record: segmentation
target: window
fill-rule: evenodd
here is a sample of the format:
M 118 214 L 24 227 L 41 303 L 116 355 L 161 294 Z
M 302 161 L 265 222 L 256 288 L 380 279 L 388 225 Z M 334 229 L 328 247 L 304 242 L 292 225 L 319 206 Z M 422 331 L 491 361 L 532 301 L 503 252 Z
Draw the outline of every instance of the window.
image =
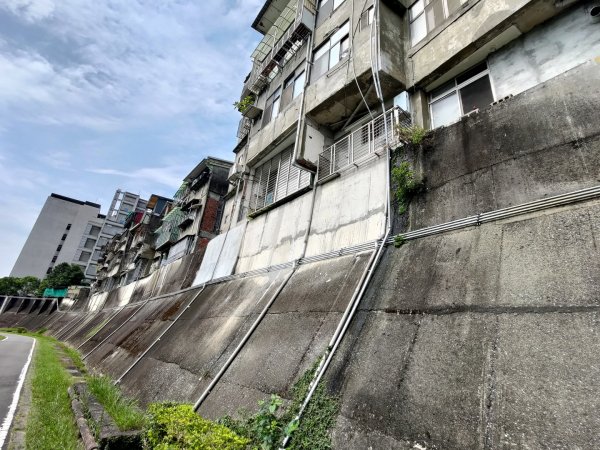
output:
M 305 72 L 302 67 L 302 70 L 297 70 L 289 77 L 285 81 L 283 87 L 283 92 L 281 98 L 281 104 L 280 109 L 283 110 L 291 103 L 293 99 L 297 97 L 303 91 L 305 82 Z
M 61 238 L 61 242 L 62 241 L 66 240 L 67 234 L 63 234 Z
M 269 160 L 255 169 L 250 202 L 250 209 L 255 211 L 265 207 L 296 192 L 310 184 L 310 173 L 300 169 L 292 165 L 293 147 L 285 150 Z
M 375 7 L 371 6 L 361 15 L 360 22 L 360 29 L 361 31 L 365 29 L 369 28 L 373 21 L 374 17 L 374 8 Z
M 100 231 L 100 227 L 96 226 L 92 226 L 90 230 L 89 234 L 93 236 L 98 236 L 98 235 Z
M 273 117 L 276 117 L 279 112 L 280 103 L 281 99 L 281 87 L 278 87 L 274 93 L 267 99 L 266 103 L 266 107 L 263 115 L 263 119 L 262 126 L 264 126 L 270 122 Z
M 57 256 L 54 256 L 51 261 L 53 263 L 55 263 L 57 260 Z
M 57 250 L 55 251 L 60 252 L 61 248 L 62 250 L 62 245 L 58 245 Z
M 317 27 L 330 17 L 335 10 L 337 10 L 340 5 L 343 4 L 344 0 L 320 0 L 319 3 L 318 13 L 317 20 Z
M 85 262 L 89 261 L 91 254 L 91 252 L 82 251 L 79 257 L 78 261 Z
M 67 224 L 66 229 L 66 230 L 70 230 L 72 225 L 73 224 Z
M 46 272 L 46 274 L 50 274 L 52 271 L 52 267 L 49 267 Z
M 434 128 L 452 123 L 458 120 L 461 116 L 470 112 L 487 106 L 494 101 L 494 98 L 489 77 L 489 71 L 485 62 L 467 71 L 455 79 L 432 91 L 430 95 L 430 109 L 432 120 L 432 127 Z
M 311 81 L 314 81 L 318 79 L 348 55 L 349 47 L 349 22 L 346 22 L 324 43 L 315 51 L 313 58 L 313 69 L 311 75 Z
M 88 249 L 93 249 L 95 245 L 96 241 L 94 240 L 95 239 L 87 238 L 85 242 L 84 247 Z
M 450 16 L 455 11 L 461 6 L 461 0 L 418 0 L 409 8 L 409 14 L 411 41 L 411 45 L 414 46 L 424 38 L 430 32 L 438 26 Z

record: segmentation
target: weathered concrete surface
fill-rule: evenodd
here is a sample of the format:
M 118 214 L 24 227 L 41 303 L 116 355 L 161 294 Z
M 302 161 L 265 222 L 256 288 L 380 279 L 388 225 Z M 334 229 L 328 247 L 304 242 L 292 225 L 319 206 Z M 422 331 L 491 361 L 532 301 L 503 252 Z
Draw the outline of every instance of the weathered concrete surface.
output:
M 268 313 L 216 387 L 203 404 L 199 412 L 207 417 L 216 418 L 228 414 L 235 414 L 239 409 L 256 410 L 258 400 L 267 398 L 271 393 L 276 393 L 285 398 L 291 398 L 290 387 L 315 362 L 325 349 L 367 263 L 370 253 L 364 253 L 356 256 L 348 256 L 301 266 L 291 278 L 270 309 Z M 207 380 L 215 374 L 220 365 L 206 374 Z
M 197 289 L 185 293 L 173 295 L 157 300 L 150 301 L 120 329 L 101 345 L 87 358 L 87 362 L 101 371 L 115 378 L 119 378 L 152 343 L 178 314 L 180 310 L 197 294 Z
M 600 102 L 600 64 L 590 63 L 581 66 L 495 106 L 463 119 L 459 123 L 434 130 L 431 141 L 419 157 L 418 168 L 426 178 L 427 192 L 414 201 L 411 207 L 411 230 L 465 217 L 471 215 L 596 185 L 600 183 L 600 122 L 596 116 Z
M 215 374 L 240 341 L 248 329 L 282 282 L 287 271 L 208 286 L 201 295 L 161 340 L 123 381 L 122 385 L 126 391 L 136 395 L 143 404 L 158 400 L 194 401 L 211 380 L 206 381 L 208 373 Z
M 334 435 L 335 447 L 344 449 L 383 448 L 410 449 L 416 444 L 429 448 L 454 449 L 529 448 L 597 448 L 600 444 L 600 417 L 592 412 L 600 408 L 600 368 L 596 356 L 600 348 L 600 295 L 597 290 L 600 280 L 599 251 L 596 244 L 599 237 L 600 201 L 593 201 L 411 242 L 398 249 L 389 247 L 328 375 L 330 389 L 341 395 L 341 412 Z
M 80 347 L 80 352 L 84 355 L 91 351 L 120 327 L 135 314 L 141 308 L 142 304 L 130 304 L 120 309 L 116 316 L 109 321 L 105 326 L 96 333 L 84 344 Z
M 523 35 L 506 47 L 491 55 L 488 60 L 492 81 L 497 98 L 503 98 L 511 94 L 515 95 L 533 87 L 600 55 L 600 36 L 597 25 L 590 20 L 589 9 L 598 2 L 587 0 L 577 4 L 566 12 Z

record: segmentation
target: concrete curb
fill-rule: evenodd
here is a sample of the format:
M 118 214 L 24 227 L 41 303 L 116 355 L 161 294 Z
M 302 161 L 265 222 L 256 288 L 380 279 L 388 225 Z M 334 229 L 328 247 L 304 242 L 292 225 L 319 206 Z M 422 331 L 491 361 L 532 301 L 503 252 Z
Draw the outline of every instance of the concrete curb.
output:
M 88 425 L 83 413 L 83 408 L 74 391 L 72 387 L 69 387 L 68 390 L 69 395 L 72 401 L 71 404 L 73 411 L 75 415 L 77 425 L 86 450 L 98 450 L 98 446 Z

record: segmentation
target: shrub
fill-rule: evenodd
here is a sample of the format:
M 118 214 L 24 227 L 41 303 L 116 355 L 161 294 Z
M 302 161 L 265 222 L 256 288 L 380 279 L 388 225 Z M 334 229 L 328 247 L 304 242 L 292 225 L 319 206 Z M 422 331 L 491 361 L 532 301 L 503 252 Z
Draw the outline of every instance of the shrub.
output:
M 172 403 L 155 403 L 148 406 L 148 419 L 144 434 L 144 445 L 146 449 L 167 450 L 185 449 L 190 450 L 244 450 L 250 441 L 239 436 L 226 427 L 204 419 L 195 413 L 191 405 Z
M 398 126 L 397 131 L 398 135 L 401 140 L 407 143 L 411 143 L 415 145 L 418 145 L 422 143 L 428 131 L 418 126 L 412 126 L 408 127 Z
M 407 209 L 412 197 L 423 189 L 424 185 L 422 181 L 416 179 L 414 172 L 412 171 L 409 163 L 405 161 L 398 166 L 393 168 L 391 174 L 393 183 L 396 187 L 394 194 L 398 207 L 398 213 L 403 214 Z
M 404 245 L 406 241 L 406 240 L 403 235 L 399 234 L 394 237 L 394 245 L 397 249 L 398 248 Z

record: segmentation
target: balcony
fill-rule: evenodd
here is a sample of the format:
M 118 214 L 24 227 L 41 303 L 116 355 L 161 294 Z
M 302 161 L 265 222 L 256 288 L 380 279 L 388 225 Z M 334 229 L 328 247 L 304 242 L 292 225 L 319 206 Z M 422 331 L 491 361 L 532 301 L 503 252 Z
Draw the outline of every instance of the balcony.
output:
M 183 230 L 193 223 L 196 217 L 196 211 L 192 210 L 186 214 L 182 217 L 182 221 L 179 223 L 178 227 Z
M 253 93 L 259 95 L 270 81 L 270 76 L 275 68 L 283 65 L 302 45 L 314 29 L 316 14 L 316 0 L 292 0 L 284 9 L 279 17 L 253 53 L 254 65 L 244 89 Z
M 179 236 L 179 230 L 176 226 L 175 228 L 168 232 L 163 232 L 157 237 L 156 244 L 156 249 L 161 250 L 169 245 L 174 243 L 178 240 Z
M 228 180 L 232 182 L 235 181 L 240 178 L 240 176 L 244 173 L 244 169 L 243 165 L 237 162 L 231 166 L 231 167 L 229 171 Z
M 382 154 L 386 147 L 386 141 L 392 149 L 404 142 L 399 132 L 399 128 L 408 128 L 411 124 L 410 115 L 398 107 L 394 107 L 336 142 L 319 155 L 317 181 L 323 181 L 335 175 L 344 169 L 353 166 L 357 167 L 371 158 Z M 387 140 L 386 137 L 386 127 L 387 129 Z
M 251 128 L 252 121 L 250 118 L 246 117 L 242 117 L 242 118 L 239 123 L 237 133 L 237 138 L 240 140 L 244 139 L 249 133 Z

